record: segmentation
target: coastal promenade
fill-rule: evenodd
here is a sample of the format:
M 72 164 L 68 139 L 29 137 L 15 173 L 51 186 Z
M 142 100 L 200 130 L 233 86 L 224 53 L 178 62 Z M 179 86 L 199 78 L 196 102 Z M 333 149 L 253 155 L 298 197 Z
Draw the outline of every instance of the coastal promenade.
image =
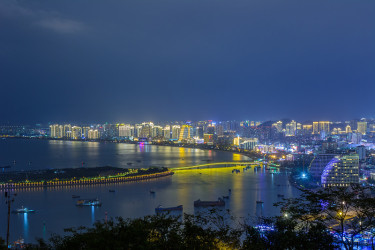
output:
M 173 172 L 168 170 L 168 171 L 156 173 L 139 175 L 131 176 L 122 176 L 118 177 L 114 176 L 108 176 L 91 178 L 75 180 L 74 179 L 70 180 L 55 180 L 43 181 L 27 182 L 29 181 L 21 182 L 15 182 L 17 183 L 9 182 L 0 184 L 0 190 L 26 189 L 30 188 L 45 187 L 70 186 L 95 185 L 102 184 L 117 183 L 126 182 L 139 181 L 163 177 L 170 176 L 174 174 Z

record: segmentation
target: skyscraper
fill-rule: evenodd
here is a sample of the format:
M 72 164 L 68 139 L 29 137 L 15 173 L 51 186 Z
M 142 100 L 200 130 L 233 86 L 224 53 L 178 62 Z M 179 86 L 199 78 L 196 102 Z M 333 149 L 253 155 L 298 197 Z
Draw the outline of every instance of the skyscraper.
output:
M 347 134 L 352 132 L 350 125 L 347 125 L 345 129 L 345 131 Z
M 357 122 L 357 132 L 363 134 L 361 135 L 365 135 L 367 130 L 367 122 L 363 121 L 361 122 Z
M 152 137 L 162 137 L 163 135 L 163 128 L 160 126 L 154 126 L 152 130 Z
M 88 127 L 82 127 L 82 135 L 84 138 L 88 138 L 88 131 L 92 128 Z
M 154 124 L 151 122 L 147 123 L 142 123 L 142 126 L 140 131 L 140 135 L 138 137 L 144 138 L 148 138 L 153 136 L 152 135 Z
M 59 125 L 57 124 L 53 124 L 55 125 L 50 125 L 50 137 L 53 138 L 60 138 L 59 135 Z
M 191 137 L 191 128 L 193 128 L 189 125 L 182 125 L 179 136 L 178 140 L 181 141 L 185 139 L 190 139 Z
M 163 137 L 168 140 L 171 138 L 171 127 L 168 125 L 164 127 L 163 130 Z
M 82 128 L 78 126 L 73 126 L 72 129 L 71 138 L 75 140 L 83 138 L 82 137 Z
M 119 131 L 119 137 L 129 137 L 134 136 L 134 126 L 132 126 L 129 124 L 123 124 L 118 127 Z
M 99 138 L 99 134 L 98 130 L 96 130 L 90 129 L 88 132 L 88 139 L 95 140 Z
M 313 126 L 311 125 L 302 125 L 303 133 L 306 134 L 312 134 L 313 130 Z
M 178 140 L 180 132 L 180 126 L 178 125 L 173 125 L 172 128 L 172 139 Z
M 297 123 L 293 120 L 291 122 L 286 124 L 286 131 L 285 135 L 288 136 L 295 136 L 296 132 L 296 127 Z
M 313 122 L 313 134 L 319 134 L 319 122 Z
M 330 122 L 328 121 L 320 121 L 319 124 L 319 133 L 322 133 L 320 132 L 325 131 L 326 134 L 329 134 L 330 130 Z

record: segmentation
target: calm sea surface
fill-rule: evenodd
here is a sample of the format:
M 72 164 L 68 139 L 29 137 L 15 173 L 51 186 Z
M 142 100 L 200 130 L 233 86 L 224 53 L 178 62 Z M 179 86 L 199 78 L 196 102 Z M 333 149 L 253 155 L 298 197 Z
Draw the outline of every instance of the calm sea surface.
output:
M 286 197 L 298 195 L 298 190 L 289 185 L 286 173 L 271 174 L 263 170 L 257 172 L 252 169 L 242 172 L 238 174 L 231 174 L 234 167 L 210 169 L 178 171 L 172 176 L 147 181 L 104 185 L 90 187 L 86 186 L 78 187 L 62 187 L 43 189 L 19 190 L 12 205 L 14 209 L 24 206 L 37 211 L 32 214 L 11 214 L 11 240 L 15 240 L 21 237 L 27 242 L 34 242 L 36 237 L 48 239 L 52 233 L 62 234 L 64 228 L 82 226 L 90 226 L 97 220 L 104 220 L 106 212 L 111 217 L 137 217 L 154 214 L 154 210 L 158 205 L 169 206 L 184 205 L 184 212 L 191 213 L 203 212 L 193 208 L 193 200 L 215 200 L 219 197 L 229 195 L 228 189 L 232 190 L 224 208 L 230 210 L 231 214 L 237 217 L 249 217 L 262 214 L 266 216 L 278 214 L 278 210 L 271 205 L 281 199 L 277 195 L 282 194 Z M 124 167 L 135 167 L 164 166 L 169 168 L 202 164 L 207 160 L 214 162 L 248 160 L 248 158 L 234 153 L 194 149 L 145 145 L 87 142 L 49 141 L 43 140 L 5 139 L 0 141 L 0 166 L 11 165 L 13 170 L 81 167 L 83 161 L 85 167 L 107 166 Z M 79 195 L 83 198 L 99 198 L 104 204 L 100 207 L 76 207 L 72 194 Z M 0 236 L 5 238 L 6 232 L 6 214 L 7 210 L 4 197 L 4 193 L 0 190 Z M 256 200 L 264 201 L 263 205 L 257 204 Z M 110 193 L 108 189 L 115 189 L 116 193 Z M 155 195 L 149 194 L 151 189 L 155 191 Z

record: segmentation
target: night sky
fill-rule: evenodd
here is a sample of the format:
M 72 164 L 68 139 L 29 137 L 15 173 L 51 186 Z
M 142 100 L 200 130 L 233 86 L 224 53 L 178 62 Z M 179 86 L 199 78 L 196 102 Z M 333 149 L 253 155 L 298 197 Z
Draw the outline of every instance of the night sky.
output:
M 192 120 L 215 119 L 226 120 L 237 119 L 264 120 L 286 118 L 305 120 L 328 120 L 375 117 L 375 1 L 371 0 L 305 0 L 270 1 L 266 0 L 149 0 L 104 0 L 22 1 L 0 0 L 0 122 L 25 123 L 70 121 L 97 122 L 156 120 Z

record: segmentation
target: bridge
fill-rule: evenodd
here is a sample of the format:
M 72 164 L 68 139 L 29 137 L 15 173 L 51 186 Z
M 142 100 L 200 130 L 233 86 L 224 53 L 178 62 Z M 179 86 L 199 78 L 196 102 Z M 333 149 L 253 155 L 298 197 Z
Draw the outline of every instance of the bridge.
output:
M 218 166 L 226 167 L 241 166 L 253 166 L 258 165 L 263 166 L 263 163 L 261 162 L 256 162 L 252 161 L 254 162 L 216 162 L 203 164 L 191 166 L 180 167 L 171 169 L 172 171 L 177 170 L 196 169 L 204 168 L 208 168 Z

